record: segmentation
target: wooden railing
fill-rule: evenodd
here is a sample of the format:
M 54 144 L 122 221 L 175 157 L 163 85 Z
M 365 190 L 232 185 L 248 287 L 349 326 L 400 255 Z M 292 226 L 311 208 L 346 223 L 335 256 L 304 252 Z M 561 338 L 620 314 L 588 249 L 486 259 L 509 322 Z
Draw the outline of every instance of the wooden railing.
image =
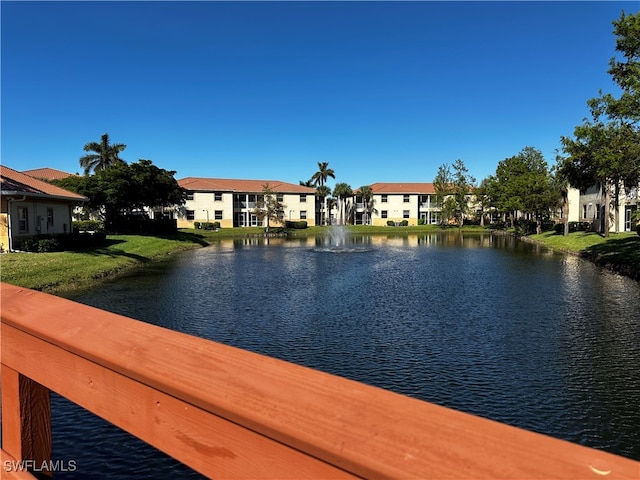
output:
M 581 479 L 590 478 L 640 478 L 640 463 L 631 460 L 459 412 L 293 364 L 169 330 L 28 289 L 1 284 L 2 439 L 2 478 L 24 478 L 8 467 L 26 459 L 37 465 L 51 456 L 49 391 L 54 391 L 147 442 L 206 476 L 217 478 L 407 478 L 516 479 L 547 478 Z

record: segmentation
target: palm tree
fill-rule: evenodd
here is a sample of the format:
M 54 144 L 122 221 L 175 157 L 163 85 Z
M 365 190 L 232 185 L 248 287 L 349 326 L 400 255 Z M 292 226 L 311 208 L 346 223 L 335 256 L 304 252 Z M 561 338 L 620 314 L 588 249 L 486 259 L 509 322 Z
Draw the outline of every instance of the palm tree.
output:
M 351 187 L 346 183 L 339 183 L 334 187 L 333 194 L 338 200 L 339 216 L 339 224 L 344 225 L 344 215 L 346 208 L 346 199 L 352 196 L 353 194 Z
M 325 185 L 321 185 L 316 188 L 316 196 L 323 199 L 323 202 L 325 207 L 323 211 L 321 212 L 320 225 L 325 225 L 327 203 L 326 201 L 327 197 L 331 194 L 331 190 Z
M 314 185 L 318 187 L 323 187 L 329 177 L 335 179 L 335 174 L 333 169 L 328 168 L 328 162 L 318 162 L 318 171 L 311 176 L 310 182 Z M 324 201 L 324 210 L 323 214 L 326 216 L 327 206 L 326 201 L 327 195 L 323 195 Z
M 80 164 L 84 169 L 84 174 L 88 175 L 91 170 L 98 171 L 120 162 L 124 163 L 124 160 L 119 157 L 119 153 L 123 151 L 127 146 L 123 144 L 109 144 L 109 134 L 106 133 L 101 136 L 100 142 L 90 142 L 84 145 L 84 151 L 89 152 L 95 152 L 84 156 L 80 158 Z
M 366 185 L 362 186 L 358 189 L 358 194 L 362 199 L 364 206 L 366 216 L 365 219 L 365 225 L 368 223 L 374 210 L 373 205 L 373 192 L 370 186 Z
M 328 168 L 328 162 L 318 162 L 318 170 L 311 178 L 311 182 L 316 186 L 324 186 L 328 178 L 332 178 L 335 179 L 335 174 L 333 169 Z

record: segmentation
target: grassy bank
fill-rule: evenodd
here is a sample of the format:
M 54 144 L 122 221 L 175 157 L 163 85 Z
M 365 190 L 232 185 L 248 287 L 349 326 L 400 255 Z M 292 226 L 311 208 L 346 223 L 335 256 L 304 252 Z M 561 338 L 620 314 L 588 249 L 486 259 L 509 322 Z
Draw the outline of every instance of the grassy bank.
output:
M 578 254 L 602 266 L 640 281 L 640 237 L 635 232 L 613 233 L 607 239 L 594 232 L 575 232 L 565 236 L 550 231 L 539 235 L 532 235 L 528 238 L 545 244 L 557 249 Z
M 153 260 L 160 260 L 177 251 L 207 245 L 206 241 L 201 236 L 187 232 L 180 232 L 175 235 L 164 237 L 125 235 L 111 235 L 107 237 L 107 243 L 104 247 L 75 252 L 29 253 L 13 253 L 0 256 L 0 275 L 3 282 L 52 293 L 63 296 L 94 284 L 97 279 L 108 277 L 129 268 L 140 266 Z

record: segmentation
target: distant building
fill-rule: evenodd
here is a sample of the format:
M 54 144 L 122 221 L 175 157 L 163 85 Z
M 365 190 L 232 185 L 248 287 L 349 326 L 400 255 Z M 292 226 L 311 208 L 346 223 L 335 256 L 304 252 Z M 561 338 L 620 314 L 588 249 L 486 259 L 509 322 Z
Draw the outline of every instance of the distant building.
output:
M 268 184 L 270 189 L 275 192 L 279 200 L 284 206 L 282 214 L 284 220 L 298 221 L 303 219 L 310 226 L 314 226 L 316 222 L 316 192 L 314 188 L 288 183 L 276 180 L 250 180 L 189 177 L 177 181 L 179 185 L 187 191 L 187 199 L 183 210 L 178 216 L 178 228 L 194 228 L 194 222 L 219 222 L 222 228 L 258 226 L 264 226 L 266 222 L 261 222 L 254 212 L 256 204 L 263 194 L 264 186 Z
M 406 220 L 409 225 L 417 225 L 421 218 L 425 224 L 438 224 L 440 220 L 440 209 L 435 200 L 436 193 L 433 183 L 423 183 L 409 182 L 397 183 L 380 182 L 370 185 L 373 195 L 373 203 L 369 208 L 357 193 L 355 197 L 354 220 L 355 224 L 387 225 L 387 221 L 400 222 Z
M 22 241 L 38 234 L 68 234 L 72 232 L 72 210 L 74 206 L 88 200 L 85 196 L 74 193 L 5 166 L 0 166 L 0 243 L 3 250 L 12 250 L 18 248 Z

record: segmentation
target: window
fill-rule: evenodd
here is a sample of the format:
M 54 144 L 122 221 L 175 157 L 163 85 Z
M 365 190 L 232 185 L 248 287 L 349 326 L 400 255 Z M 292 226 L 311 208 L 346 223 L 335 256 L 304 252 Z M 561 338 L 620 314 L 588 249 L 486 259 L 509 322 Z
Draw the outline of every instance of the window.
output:
M 381 218 L 388 218 L 388 211 L 386 210 L 382 210 L 381 213 Z
M 276 197 L 277 201 L 278 202 L 282 203 L 284 201 L 283 196 L 283 194 L 281 193 L 277 193 Z
M 47 208 L 47 225 L 48 227 L 52 227 L 54 224 L 54 217 L 53 208 L 49 208 L 51 207 Z
M 17 212 L 18 210 L 18 227 L 19 233 L 24 233 L 28 232 L 28 209 L 25 207 L 18 207 Z
M 214 213 L 214 219 L 217 220 L 222 220 L 223 218 L 223 211 L 221 210 L 215 210 Z
M 300 197 L 300 203 L 306 203 L 306 198 L 307 198 L 306 194 L 301 194 Z
M 307 219 L 307 212 L 303 210 L 304 211 L 300 211 L 300 219 L 305 220 Z
M 383 203 L 387 203 L 387 196 L 386 194 L 382 194 L 381 197 L 381 202 Z
M 585 204 L 583 204 L 583 210 L 582 217 L 583 219 L 587 218 L 587 205 Z
M 406 219 L 410 218 L 410 211 L 408 210 L 403 210 L 403 218 Z
M 193 210 L 186 210 L 186 219 L 189 220 L 194 220 L 195 218 L 195 211 Z
M 410 195 L 406 194 L 404 195 L 403 196 L 403 202 L 405 203 L 409 203 L 410 201 Z
M 222 193 L 214 193 L 214 201 L 222 201 Z
M 186 196 L 186 200 L 194 200 L 194 192 L 190 191 L 188 191 Z

